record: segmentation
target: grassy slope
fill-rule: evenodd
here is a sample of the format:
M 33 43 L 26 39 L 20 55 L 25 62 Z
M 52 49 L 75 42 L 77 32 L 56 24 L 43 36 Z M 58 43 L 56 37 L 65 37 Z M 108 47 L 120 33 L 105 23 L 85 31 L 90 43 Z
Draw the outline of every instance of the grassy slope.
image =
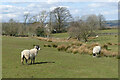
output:
M 43 44 L 48 42 L 40 41 L 35 39 L 29 38 L 21 38 L 7 37 L 3 37 L 3 46 L 2 51 L 3 49 L 2 56 L 2 70 L 3 70 L 2 74 L 3 78 L 41 78 L 60 78 L 58 77 L 65 78 L 109 78 L 114 78 L 118 76 L 117 71 L 118 73 L 118 60 L 114 58 L 104 58 L 106 57 L 98 58 L 93 58 L 93 57 L 88 55 L 72 54 L 63 52 L 59 52 L 54 48 L 45 48 L 44 49 Z M 38 44 L 40 45 L 42 50 L 40 51 L 35 61 L 42 64 L 28 65 L 21 65 L 20 60 L 20 52 L 24 49 L 31 49 L 33 44 Z M 54 63 L 40 63 L 42 62 L 56 62 Z

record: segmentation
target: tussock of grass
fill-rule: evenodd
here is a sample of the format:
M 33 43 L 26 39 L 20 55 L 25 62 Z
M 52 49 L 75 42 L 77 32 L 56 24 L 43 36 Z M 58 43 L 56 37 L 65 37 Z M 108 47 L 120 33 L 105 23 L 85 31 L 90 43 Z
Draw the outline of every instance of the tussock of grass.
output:
M 58 45 L 54 43 L 50 44 L 53 46 L 51 47 L 57 48 Z
M 51 39 L 47 39 L 47 42 L 52 42 L 52 40 Z
M 105 49 L 102 49 L 101 51 L 101 55 L 108 57 L 114 57 L 118 55 L 118 53 L 116 52 L 112 52 Z
M 57 47 L 58 51 L 66 51 L 67 47 L 67 46 L 63 44 L 61 45 L 60 45 Z
M 81 46 L 82 44 L 82 42 L 73 42 L 72 45 Z
M 94 43 L 90 45 L 88 44 L 83 44 L 80 46 L 76 45 L 72 43 L 72 44 L 67 45 L 63 45 L 62 43 L 62 45 L 58 45 L 57 49 L 59 50 L 57 51 L 66 51 L 67 53 L 71 53 L 78 54 L 76 53 L 83 54 L 87 54 L 92 55 L 92 51 L 95 46 L 99 46 L 101 44 L 97 43 Z M 118 55 L 116 52 L 114 52 L 108 51 L 108 44 L 104 44 L 102 47 L 101 54 L 101 56 L 112 57 L 114 57 Z
M 73 53 L 75 54 L 78 53 L 78 49 L 73 49 L 72 52 Z

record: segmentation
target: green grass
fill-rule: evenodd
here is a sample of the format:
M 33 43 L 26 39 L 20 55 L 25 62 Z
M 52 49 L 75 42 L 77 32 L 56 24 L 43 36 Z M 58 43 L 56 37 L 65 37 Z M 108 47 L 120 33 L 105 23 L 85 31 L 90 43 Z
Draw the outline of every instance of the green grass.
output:
M 85 55 L 75 54 L 63 52 L 58 52 L 57 49 L 53 48 L 43 47 L 44 44 L 50 42 L 41 41 L 36 39 L 30 38 L 23 38 L 7 37 L 3 37 L 2 58 L 2 77 L 5 78 L 117 78 L 118 76 L 118 60 L 115 58 L 108 58 L 104 57 L 98 58 L 93 58 L 93 57 L 89 55 Z M 39 44 L 42 50 L 40 50 L 36 58 L 36 62 L 52 62 L 50 63 L 44 63 L 32 65 L 22 65 L 20 61 L 20 52 L 25 49 L 31 49 L 33 44 Z M 52 63 L 53 62 L 55 63 Z
M 55 38 L 68 38 L 69 34 L 68 36 L 68 33 L 58 33 L 50 35 Z
M 57 34 L 53 34 L 50 36 L 57 38 L 68 38 L 69 36 L 69 34 L 67 33 L 55 33 Z M 109 29 L 107 30 L 98 30 L 97 33 L 118 33 L 118 29 Z
M 108 29 L 106 30 L 99 30 L 98 33 L 118 33 L 118 29 Z

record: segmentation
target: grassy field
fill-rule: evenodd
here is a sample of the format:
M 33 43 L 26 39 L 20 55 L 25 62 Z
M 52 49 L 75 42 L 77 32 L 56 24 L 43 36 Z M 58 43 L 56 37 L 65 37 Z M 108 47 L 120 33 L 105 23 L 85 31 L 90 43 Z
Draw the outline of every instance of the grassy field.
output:
M 118 76 L 118 59 L 114 58 L 108 58 L 104 57 L 98 58 L 93 58 L 93 57 L 89 55 L 71 54 L 73 53 L 60 52 L 56 50 L 58 49 L 53 48 L 43 47 L 44 44 L 50 42 L 42 41 L 32 38 L 23 38 L 7 37 L 3 37 L 2 51 L 2 77 L 5 78 L 117 78 Z M 42 50 L 40 50 L 36 58 L 36 64 L 32 65 L 22 65 L 20 61 L 20 52 L 25 49 L 29 49 L 33 48 L 33 44 L 39 44 Z M 113 39 L 115 40 L 111 39 L 109 41 L 117 43 L 117 38 Z M 65 33 L 63 33 L 64 37 L 59 34 L 59 35 L 64 38 L 68 35 Z M 99 39 L 95 39 L 94 41 L 91 40 L 89 43 L 93 42 L 95 41 L 99 41 L 100 43 Z M 107 42 L 105 40 L 107 39 L 100 37 L 100 39 L 104 39 L 103 42 Z M 112 46 L 113 48 L 117 50 L 117 46 Z M 113 36 L 109 38 L 111 38 L 115 37 Z M 108 38 L 110 37 L 106 37 Z M 108 43 L 108 40 L 107 41 Z
M 53 34 L 50 36 L 57 38 L 68 38 L 69 34 L 67 33 L 56 33 L 58 34 Z M 98 30 L 97 33 L 118 33 L 118 29 L 108 29 L 106 30 Z

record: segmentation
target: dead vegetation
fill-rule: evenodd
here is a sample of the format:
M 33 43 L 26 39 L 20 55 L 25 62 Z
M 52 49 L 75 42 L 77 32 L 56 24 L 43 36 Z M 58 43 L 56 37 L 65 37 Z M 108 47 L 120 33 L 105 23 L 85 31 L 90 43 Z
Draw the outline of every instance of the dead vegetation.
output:
M 73 41 L 63 39 L 49 38 L 50 39 L 41 37 L 38 38 L 37 36 L 37 39 L 49 42 L 52 42 L 51 44 L 44 44 L 44 47 L 50 47 L 57 48 L 58 51 L 64 51 L 68 53 L 79 54 L 87 54 L 92 55 L 92 51 L 94 46 L 101 46 L 102 50 L 101 51 L 101 56 L 109 57 L 113 57 L 117 56 L 119 59 L 118 53 L 117 52 L 113 52 L 109 50 L 108 49 L 109 46 L 113 45 L 117 45 L 118 44 L 111 43 L 109 42 L 102 45 L 98 43 L 89 44 L 83 43 L 79 41 L 71 40 Z M 68 43 L 68 41 L 73 43 L 69 44 L 59 44 L 59 45 L 56 43 L 53 42 L 65 42 L 67 41 Z

